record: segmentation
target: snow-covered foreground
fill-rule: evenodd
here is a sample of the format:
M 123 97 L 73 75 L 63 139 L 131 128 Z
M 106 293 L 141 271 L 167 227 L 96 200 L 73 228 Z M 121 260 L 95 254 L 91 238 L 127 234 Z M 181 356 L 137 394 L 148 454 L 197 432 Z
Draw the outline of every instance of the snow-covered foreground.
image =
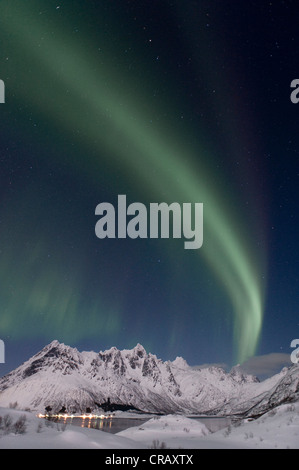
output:
M 282 405 L 253 421 L 239 423 L 211 434 L 202 422 L 178 415 L 170 415 L 152 418 L 141 426 L 130 428 L 117 434 L 113 434 L 95 429 L 83 428 L 70 425 L 65 428 L 62 423 L 50 423 L 37 417 L 31 413 L 13 409 L 0 408 L 0 449 L 7 449 L 142 449 L 157 448 L 180 449 L 253 449 L 257 448 L 290 449 L 299 448 L 299 404 Z
M 210 433 L 204 424 L 198 422 L 181 416 L 168 416 L 150 420 L 138 428 L 130 428 L 119 433 L 118 436 L 126 437 L 150 447 L 154 439 L 158 440 L 160 445 L 163 443 L 168 448 L 176 449 L 180 448 L 191 449 L 222 449 L 227 448 L 232 449 L 236 448 L 251 449 L 299 449 L 299 404 L 293 405 L 282 405 L 253 421 L 240 422 L 214 433 Z
M 0 448 L 3 449 L 116 449 L 135 449 L 144 448 L 143 443 L 138 443 L 127 438 L 94 429 L 84 428 L 70 425 L 65 428 L 62 423 L 53 423 L 37 417 L 30 412 L 26 412 L 10 409 L 0 408 L 0 417 L 2 417 L 2 426 L 0 422 L 0 428 L 2 428 L 5 415 L 10 415 L 12 420 L 12 429 L 14 423 L 22 416 L 26 416 L 26 420 L 25 424 L 26 428 L 24 433 L 20 434 L 16 434 L 14 428 L 6 434 L 7 431 L 0 429 Z

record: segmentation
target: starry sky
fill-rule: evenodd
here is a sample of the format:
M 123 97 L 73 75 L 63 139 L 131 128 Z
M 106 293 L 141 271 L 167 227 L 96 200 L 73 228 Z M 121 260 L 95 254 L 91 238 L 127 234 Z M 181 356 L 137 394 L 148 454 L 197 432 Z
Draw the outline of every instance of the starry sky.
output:
M 296 17 L 298 5 L 293 1 L 212 2 L 207 0 L 181 1 L 107 1 L 0 0 L 0 78 L 5 82 L 5 103 L 0 105 L 0 337 L 5 343 L 5 364 L 0 364 L 0 376 L 17 366 L 55 338 L 80 350 L 103 350 L 114 346 L 129 349 L 140 343 L 150 352 L 165 360 L 181 356 L 191 365 L 214 363 L 231 366 L 261 357 L 278 357 L 286 362 L 291 352 L 290 342 L 299 336 L 298 197 L 298 136 L 299 106 L 290 101 L 291 81 L 299 76 L 299 37 Z M 126 195 L 128 203 L 203 203 L 204 246 L 196 250 L 185 250 L 183 240 L 174 238 L 100 239 L 95 235 L 96 205 L 108 201 L 117 209 L 118 195 Z

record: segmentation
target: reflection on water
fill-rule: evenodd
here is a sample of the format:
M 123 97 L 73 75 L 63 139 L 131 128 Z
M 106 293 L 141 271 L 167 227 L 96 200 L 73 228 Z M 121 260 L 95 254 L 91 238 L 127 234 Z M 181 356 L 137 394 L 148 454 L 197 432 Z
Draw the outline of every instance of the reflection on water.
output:
M 56 418 L 55 421 L 65 425 L 72 425 L 96 429 L 114 434 L 129 428 L 132 427 L 140 426 L 150 419 L 150 417 L 144 418 L 125 418 L 111 417 L 101 418 L 99 417 L 95 418 L 87 416 L 86 417 L 78 416 L 71 417 L 61 416 L 60 418 Z M 192 418 L 205 424 L 209 431 L 213 433 L 230 425 L 232 421 L 230 418 L 214 417 L 192 417 Z
M 67 425 L 69 424 L 77 426 L 91 428 L 115 434 L 128 428 L 137 426 L 141 425 L 146 422 L 149 418 L 144 419 L 138 418 L 120 418 L 112 417 L 101 419 L 103 418 L 92 418 L 88 417 L 84 418 L 80 417 L 62 417 L 56 420 L 58 422 Z
M 223 417 L 202 417 L 198 418 L 193 418 L 203 423 L 207 427 L 209 431 L 213 433 L 219 430 L 227 427 L 232 423 L 232 419 L 231 418 Z

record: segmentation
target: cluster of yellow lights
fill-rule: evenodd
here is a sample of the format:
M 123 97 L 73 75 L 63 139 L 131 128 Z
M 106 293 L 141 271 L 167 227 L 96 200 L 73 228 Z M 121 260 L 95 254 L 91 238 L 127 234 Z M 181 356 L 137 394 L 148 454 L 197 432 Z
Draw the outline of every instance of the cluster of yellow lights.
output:
M 90 414 L 77 415 L 65 413 L 63 414 L 55 414 L 57 415 L 50 414 L 52 415 L 46 414 L 41 414 L 41 413 L 37 415 L 40 418 L 59 418 L 57 419 L 65 418 L 63 419 L 72 418 L 92 419 L 109 419 L 113 418 L 113 415 L 98 415 L 90 413 Z

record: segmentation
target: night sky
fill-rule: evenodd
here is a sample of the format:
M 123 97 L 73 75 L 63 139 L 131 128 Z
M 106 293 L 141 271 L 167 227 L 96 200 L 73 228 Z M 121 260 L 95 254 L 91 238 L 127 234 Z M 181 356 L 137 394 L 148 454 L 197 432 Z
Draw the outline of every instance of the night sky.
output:
M 288 361 L 291 340 L 299 337 L 298 188 L 299 179 L 298 140 L 299 106 L 290 101 L 291 81 L 299 77 L 298 1 L 284 1 L 144 1 L 104 0 L 98 1 L 0 0 L 0 78 L 5 82 L 5 104 L 0 105 L 0 337 L 5 342 L 6 364 L 0 364 L 0 376 L 17 366 L 54 339 L 82 350 L 129 349 L 139 343 L 165 361 L 182 355 L 190 365 L 214 363 L 230 366 L 258 357 L 266 358 L 275 353 L 280 362 Z M 108 201 L 117 209 L 118 195 L 126 195 L 128 205 L 132 203 L 203 203 L 204 242 L 200 249 L 184 249 L 184 239 L 98 238 L 95 233 L 96 205 Z

